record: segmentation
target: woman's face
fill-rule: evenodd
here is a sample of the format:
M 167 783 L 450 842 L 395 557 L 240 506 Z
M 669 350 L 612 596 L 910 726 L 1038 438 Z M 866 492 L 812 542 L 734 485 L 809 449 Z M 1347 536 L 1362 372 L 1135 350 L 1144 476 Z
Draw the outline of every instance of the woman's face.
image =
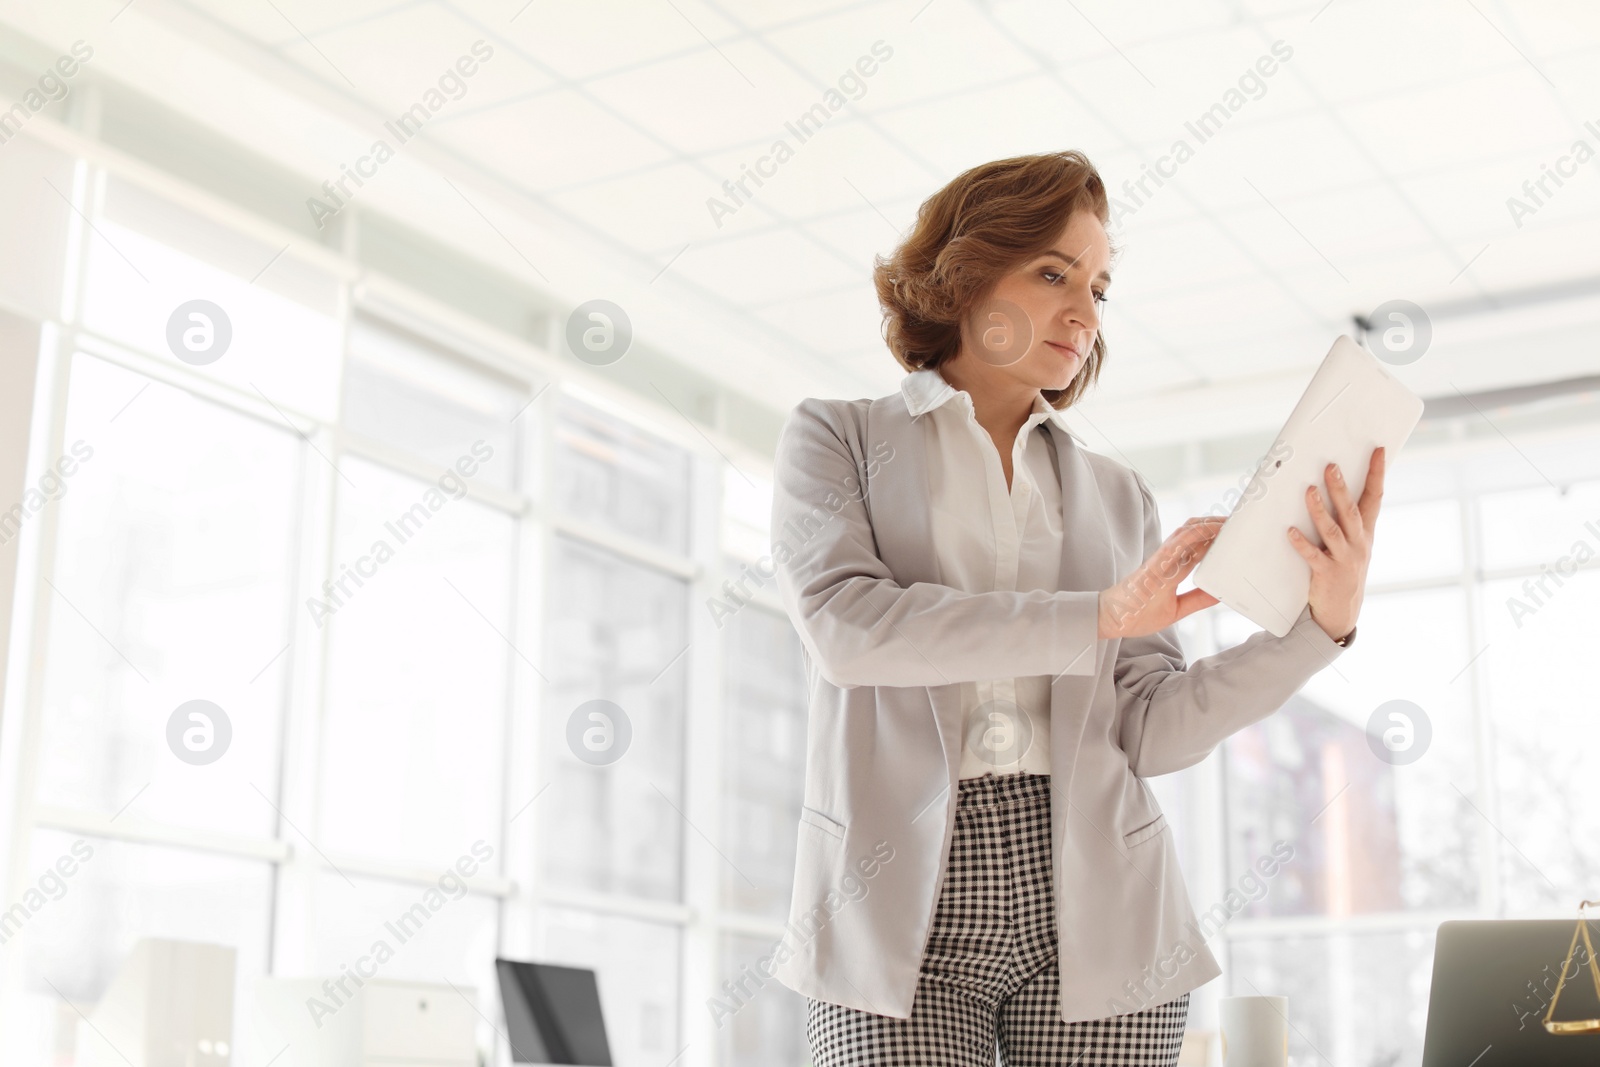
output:
M 961 359 L 965 373 L 986 379 L 1007 378 L 1033 389 L 1065 390 L 1087 360 L 1099 329 L 1103 297 L 1109 284 L 1110 246 L 1104 227 L 1091 211 L 1075 211 L 1048 250 L 1002 275 L 987 298 L 978 304 L 963 325 Z

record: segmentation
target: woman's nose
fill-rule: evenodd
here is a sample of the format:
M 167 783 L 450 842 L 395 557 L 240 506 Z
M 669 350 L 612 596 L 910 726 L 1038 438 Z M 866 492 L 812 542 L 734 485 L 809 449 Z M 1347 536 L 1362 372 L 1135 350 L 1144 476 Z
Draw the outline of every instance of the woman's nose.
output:
M 1099 314 L 1091 293 L 1085 300 L 1075 299 L 1064 311 L 1064 318 L 1068 326 L 1076 326 L 1081 329 L 1091 332 L 1097 332 L 1099 324 Z

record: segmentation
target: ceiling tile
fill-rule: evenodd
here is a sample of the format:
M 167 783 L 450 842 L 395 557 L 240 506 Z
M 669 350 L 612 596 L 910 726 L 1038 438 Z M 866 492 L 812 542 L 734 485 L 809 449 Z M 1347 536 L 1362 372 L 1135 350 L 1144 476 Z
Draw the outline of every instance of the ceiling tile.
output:
M 1272 205 L 1285 216 L 1284 241 L 1298 240 L 1349 274 L 1344 268 L 1392 249 L 1416 247 L 1428 243 L 1432 232 L 1410 204 L 1386 184 L 1366 183 L 1355 187 L 1326 191 L 1307 196 L 1286 196 L 1274 188 L 1271 192 Z
M 982 14 L 1010 39 L 1020 40 L 1030 49 L 1045 57 L 1050 66 L 1070 69 L 1072 65 L 1091 59 L 1115 54 L 1115 47 L 1106 40 L 1084 16 L 1088 8 L 1055 0 L 1015 0 L 993 6 Z M 1140 32 L 1141 37 L 1150 32 L 1148 26 Z
M 754 214 L 748 209 L 757 204 L 778 216 L 791 219 L 863 206 L 863 196 L 881 205 L 904 187 L 925 186 L 930 193 L 935 184 L 932 178 L 917 182 L 917 168 L 910 167 L 898 151 L 863 123 L 840 116 L 801 141 L 792 134 L 783 139 L 791 154 L 743 151 L 705 156 L 703 162 L 713 173 L 722 176 L 706 194 L 720 196 L 724 204 L 740 215 Z M 737 185 L 742 177 L 747 180 L 733 192 L 722 186 L 722 180 Z M 749 174 L 764 170 L 768 175 L 758 181 Z M 892 215 L 898 226 L 906 221 Z
M 1600 14 L 1589 0 L 1543 0 L 1536 9 L 1530 10 L 1504 3 L 1485 9 L 1508 39 L 1547 70 L 1550 55 L 1577 50 L 1590 50 L 1600 47 Z
M 445 7 L 430 3 L 402 5 L 365 19 L 350 20 L 315 35 L 310 41 L 296 40 L 285 45 L 282 51 L 316 74 L 330 76 L 329 63 L 353 85 L 353 94 L 394 116 L 416 105 L 429 90 L 438 90 L 446 100 L 437 115 L 441 120 L 548 88 L 554 80 L 502 41 Z M 455 65 L 465 57 L 473 75 L 461 76 Z M 490 59 L 481 59 L 482 50 L 490 52 Z
M 1087 396 L 1074 409 L 1075 415 L 1096 427 L 1115 426 L 1098 417 L 1097 407 L 1111 400 L 1165 391 L 1194 384 L 1199 381 L 1190 365 L 1161 352 L 1153 350 L 1133 352 L 1119 342 L 1111 340 L 1105 365 L 1095 385 Z M 1095 451 L 1109 450 L 1107 445 Z
M 906 18 L 909 10 L 904 0 L 833 0 L 825 5 L 797 5 L 791 0 L 738 0 L 735 4 L 723 0 L 706 0 L 708 7 L 718 12 L 730 21 L 750 29 L 768 31 L 794 24 L 830 18 L 842 13 L 862 9 L 879 11 L 887 23 L 893 23 Z
M 1286 196 L 1307 195 L 1377 181 L 1381 173 L 1327 113 L 1311 112 L 1229 128 L 1216 139 L 1216 154 L 1220 162 L 1240 178 L 1246 178 L 1262 189 L 1271 188 Z M 1244 188 L 1248 195 L 1255 196 L 1241 181 L 1234 181 L 1235 188 Z M 1286 143 L 1295 145 L 1294 152 L 1285 152 Z
M 795 121 L 820 99 L 820 93 L 757 42 L 743 41 L 722 46 L 719 53 L 706 50 L 633 67 L 624 72 L 590 80 L 586 88 L 616 111 L 645 126 L 683 152 L 700 154 L 748 141 L 753 155 L 786 134 L 786 124 Z
M 809 291 L 840 286 L 859 279 L 866 272 L 788 228 L 707 246 L 693 246 L 673 265 L 673 271 L 737 304 L 773 301 Z
M 715 223 L 704 202 L 716 190 L 713 180 L 697 168 L 681 162 L 667 162 L 635 174 L 570 187 L 549 195 L 552 204 L 616 238 L 619 242 L 659 256 L 663 265 L 687 243 L 716 237 Z
M 1570 214 L 1559 223 L 1540 221 L 1488 243 L 1469 270 L 1471 280 L 1487 292 L 1512 292 L 1524 289 L 1549 286 L 1576 279 L 1594 280 L 1600 273 L 1600 258 L 1593 253 L 1600 245 L 1600 212 L 1592 211 L 1585 215 Z
M 889 256 L 910 230 L 914 217 L 916 203 L 906 201 L 899 204 L 880 205 L 888 217 L 888 221 L 870 208 L 841 212 L 832 216 L 810 220 L 804 224 L 804 229 L 826 241 L 850 259 L 860 262 L 864 270 L 870 273 L 875 255 Z M 898 223 L 903 229 L 895 230 L 893 223 Z
M 432 134 L 464 155 L 535 191 L 605 178 L 642 164 L 667 160 L 673 154 L 647 131 L 617 117 L 576 90 L 564 89 L 525 101 L 517 101 L 440 125 Z
M 865 56 L 877 60 L 877 71 L 866 79 L 865 103 L 870 108 L 882 108 L 917 100 L 931 93 L 950 93 L 1007 77 L 1024 67 L 1026 60 L 980 13 L 966 3 L 936 0 L 911 22 L 906 4 L 893 8 L 871 5 L 850 9 L 830 17 L 775 30 L 767 38 L 775 49 L 810 74 L 819 89 L 833 83 Z M 871 51 L 881 41 L 878 55 Z
M 1193 361 L 1205 367 L 1216 380 L 1224 381 L 1278 374 L 1303 374 L 1307 382 L 1337 336 L 1349 328 L 1348 319 L 1330 320 L 1326 322 L 1302 320 L 1297 324 L 1291 321 L 1279 328 L 1237 337 L 1213 337 L 1195 342 L 1188 354 Z
M 502 26 L 505 39 L 564 78 L 580 80 L 685 53 L 702 53 L 720 63 L 715 48 L 725 47 L 742 33 L 698 0 L 675 0 L 671 3 L 640 3 L 635 0 L 590 0 L 572 4 L 497 0 L 449 0 L 465 9 L 473 10 L 486 25 Z M 730 70 L 736 84 L 746 84 Z
M 1390 97 L 1343 105 L 1340 110 L 1350 132 L 1394 174 L 1403 174 L 1466 163 L 1508 151 L 1535 150 L 1549 142 L 1565 140 L 1573 130 L 1537 77 L 1524 68 L 1502 67 L 1491 72 Z
M 384 13 L 431 5 L 431 0 L 343 0 L 337 5 L 330 5 L 324 0 L 277 0 L 272 4 L 264 4 L 251 0 L 211 0 L 205 6 L 205 14 L 270 47 L 302 43 L 306 36 L 314 37 L 332 28 L 357 25 Z
M 1393 100 L 1415 90 L 1432 88 L 1495 70 L 1520 67 L 1519 75 L 1538 83 L 1540 78 L 1471 4 L 1444 2 L 1397 4 L 1384 0 L 1335 0 L 1306 31 L 1295 35 L 1298 69 L 1311 78 L 1320 97 L 1337 102 Z M 1494 16 L 1494 8 L 1481 4 L 1477 6 Z
M 1423 304 L 1440 299 L 1457 299 L 1471 297 L 1473 283 L 1462 271 L 1482 247 L 1441 248 L 1431 243 L 1411 250 L 1395 251 L 1354 263 L 1346 269 L 1351 278 L 1349 311 L 1368 310 L 1390 300 L 1404 299 Z
M 1545 167 L 1559 162 L 1571 145 L 1562 141 L 1532 153 L 1507 154 L 1497 159 L 1398 180 L 1398 184 L 1417 203 L 1437 228 L 1466 242 L 1508 238 L 1524 228 L 1554 224 L 1568 214 L 1584 215 L 1600 207 L 1600 182 L 1596 182 L 1596 163 L 1591 162 L 1559 188 L 1548 179 L 1537 202 L 1525 187 L 1546 175 Z M 1567 261 L 1594 260 L 1594 251 L 1574 244 Z M 1593 139 L 1590 145 L 1600 151 L 1600 139 Z M 1521 207 L 1532 207 L 1533 215 L 1525 214 Z M 1512 199 L 1523 205 L 1513 210 Z
M 924 105 L 899 108 L 878 117 L 881 124 L 899 141 L 912 144 L 948 178 L 980 163 L 1027 153 L 1079 149 L 1094 157 L 1114 149 L 1121 140 L 1118 135 L 1082 110 L 1049 77 L 1039 75 Z M 931 182 L 926 192 L 931 194 L 935 187 Z
M 1111 297 L 1118 301 L 1128 289 L 1141 294 L 1155 294 L 1190 288 L 1199 282 L 1253 277 L 1259 269 L 1251 254 L 1253 250 L 1248 243 L 1232 239 L 1220 231 L 1216 222 L 1204 219 L 1190 220 L 1130 234 L 1122 244 L 1114 272 L 1116 279 Z
M 1117 302 L 1133 305 L 1131 309 L 1147 322 L 1161 324 L 1159 335 L 1174 347 L 1194 349 L 1202 339 L 1236 339 L 1303 325 L 1308 320 L 1305 311 L 1284 301 L 1282 290 L 1269 278 L 1255 277 L 1218 282 L 1198 277 L 1187 287 L 1158 294 L 1132 293 Z M 1108 311 L 1108 329 L 1115 321 L 1121 307 Z
M 881 338 L 881 313 L 869 287 L 863 286 L 851 290 L 785 300 L 762 306 L 756 313 L 777 330 L 818 352 L 843 356 L 875 342 L 879 345 L 879 359 L 898 367 Z

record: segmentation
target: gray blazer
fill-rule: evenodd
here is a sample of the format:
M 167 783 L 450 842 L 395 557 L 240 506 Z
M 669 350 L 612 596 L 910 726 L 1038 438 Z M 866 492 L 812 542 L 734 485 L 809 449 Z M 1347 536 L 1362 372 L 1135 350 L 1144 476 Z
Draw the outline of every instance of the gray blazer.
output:
M 1305 611 L 1282 639 L 1262 632 L 1187 669 L 1174 627 L 1141 638 L 1098 640 L 1098 592 L 1132 573 L 1162 542 L 1154 496 L 1137 472 L 1085 448 L 1052 419 L 1035 429 L 1053 436 L 1066 526 L 1059 591 L 965 593 L 940 584 L 931 537 L 923 432 L 898 392 L 875 400 L 804 400 L 787 419 L 777 448 L 772 523 L 773 555 L 781 596 L 804 647 L 809 694 L 806 777 L 789 924 L 766 969 L 803 995 L 887 1016 L 908 1018 L 953 833 L 963 729 L 960 681 L 1044 674 L 1052 675 L 1050 717 L 1053 866 L 1064 1021 L 1100 1018 L 1171 1001 L 1221 973 L 1192 910 L 1164 816 L 1144 779 L 1197 764 L 1230 734 L 1269 715 L 1343 651 Z

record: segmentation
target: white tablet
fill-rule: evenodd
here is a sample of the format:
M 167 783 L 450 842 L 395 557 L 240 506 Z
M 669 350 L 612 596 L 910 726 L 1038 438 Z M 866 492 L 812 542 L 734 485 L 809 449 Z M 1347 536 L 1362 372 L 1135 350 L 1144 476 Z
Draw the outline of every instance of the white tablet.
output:
M 1290 524 L 1298 527 L 1314 545 L 1323 545 L 1306 502 L 1306 488 L 1314 484 L 1327 496 L 1324 471 L 1329 461 L 1339 464 L 1353 501 L 1361 497 L 1373 448 L 1384 445 L 1390 467 L 1421 417 L 1423 404 L 1370 353 L 1346 335 L 1336 340 L 1207 553 L 1192 574 L 1195 585 L 1274 635 L 1284 636 L 1308 603 L 1310 568 L 1286 536 Z

